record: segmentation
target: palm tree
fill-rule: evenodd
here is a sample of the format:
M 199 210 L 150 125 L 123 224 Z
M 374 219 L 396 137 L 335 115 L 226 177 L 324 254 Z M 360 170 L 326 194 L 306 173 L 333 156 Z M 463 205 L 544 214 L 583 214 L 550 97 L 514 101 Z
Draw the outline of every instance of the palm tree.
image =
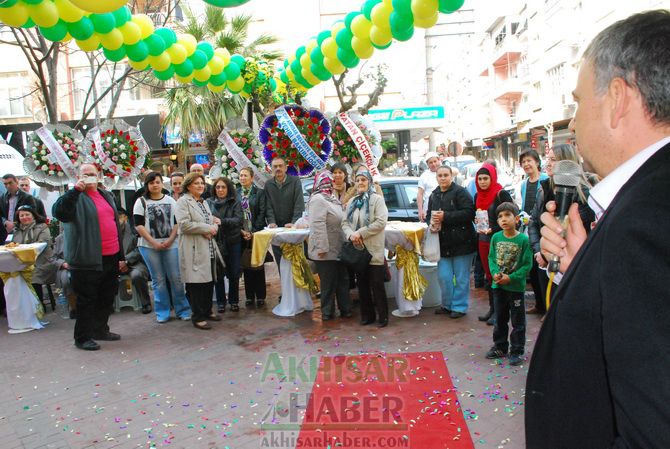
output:
M 218 136 L 228 120 L 242 115 L 247 101 L 238 95 L 227 92 L 214 93 L 206 88 L 193 85 L 178 85 L 165 91 L 166 105 L 168 112 L 164 121 L 164 128 L 179 126 L 182 138 L 181 149 L 188 149 L 188 137 L 191 133 L 204 131 L 207 145 L 211 157 L 218 144 L 217 140 Z M 239 53 L 246 57 L 252 57 L 272 63 L 282 57 L 282 53 L 262 48 L 279 40 L 275 36 L 263 34 L 250 41 L 248 29 L 253 17 L 249 15 L 239 15 L 228 19 L 223 9 L 208 5 L 205 10 L 204 19 L 195 15 L 190 9 L 185 9 L 185 23 L 179 27 L 179 31 L 193 35 L 197 41 L 207 41 L 216 47 L 226 48 L 231 54 Z

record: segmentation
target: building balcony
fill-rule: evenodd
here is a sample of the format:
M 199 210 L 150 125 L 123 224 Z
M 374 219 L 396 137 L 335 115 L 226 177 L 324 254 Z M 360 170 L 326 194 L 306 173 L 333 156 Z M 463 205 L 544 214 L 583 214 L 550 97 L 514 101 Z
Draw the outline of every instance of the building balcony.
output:
M 512 102 L 518 103 L 524 92 L 524 82 L 519 78 L 511 78 L 503 80 L 497 80 L 492 91 L 492 95 L 495 102 L 501 104 L 508 104 Z

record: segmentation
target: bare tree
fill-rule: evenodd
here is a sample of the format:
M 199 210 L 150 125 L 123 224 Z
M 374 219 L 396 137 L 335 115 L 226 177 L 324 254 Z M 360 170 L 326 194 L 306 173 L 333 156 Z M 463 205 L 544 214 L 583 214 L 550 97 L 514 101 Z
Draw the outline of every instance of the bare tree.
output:
M 368 111 L 379 103 L 379 100 L 385 89 L 388 81 L 384 73 L 387 67 L 384 63 L 376 66 L 376 73 L 370 73 L 362 75 L 363 66 L 359 71 L 357 80 L 352 84 L 347 85 L 346 80 L 349 69 L 345 70 L 342 74 L 332 78 L 341 107 L 339 112 L 349 111 L 357 105 L 359 94 L 358 90 L 363 86 L 366 80 L 372 82 L 375 86 L 371 92 L 367 94 L 367 102 L 361 107 L 357 108 L 361 114 L 367 114 Z

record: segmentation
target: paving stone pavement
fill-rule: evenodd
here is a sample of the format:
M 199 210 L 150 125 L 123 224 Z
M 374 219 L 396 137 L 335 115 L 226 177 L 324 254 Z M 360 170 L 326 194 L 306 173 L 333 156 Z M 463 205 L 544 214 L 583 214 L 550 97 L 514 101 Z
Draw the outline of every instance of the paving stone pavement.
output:
M 0 449 L 56 449 L 141 448 L 160 447 L 198 449 L 261 448 L 260 424 L 287 391 L 310 392 L 312 384 L 292 379 L 281 381 L 269 376 L 262 380 L 269 354 L 277 353 L 281 360 L 314 356 L 376 352 L 442 351 L 476 448 L 522 449 L 525 445 L 523 432 L 524 394 L 527 365 L 513 367 L 483 358 L 491 343 L 492 328 L 476 320 L 488 307 L 483 289 L 472 290 L 470 311 L 465 318 L 453 319 L 434 314 L 434 309 L 425 309 L 415 318 L 392 318 L 387 329 L 359 326 L 357 309 L 354 318 L 321 322 L 317 299 L 314 310 L 290 319 L 273 316 L 270 309 L 277 303 L 279 284 L 274 265 L 268 264 L 269 300 L 265 310 L 245 310 L 243 303 L 238 315 L 227 311 L 222 322 L 214 322 L 212 331 L 199 331 L 188 322 L 174 320 L 162 325 L 155 322 L 155 316 L 124 310 L 110 317 L 111 330 L 123 335 L 119 342 L 100 342 L 102 350 L 94 352 L 80 351 L 72 345 L 73 322 L 50 312 L 46 317 L 51 323 L 45 329 L 22 334 L 8 335 L 6 318 L 0 318 Z M 527 316 L 527 355 L 531 350 L 540 325 L 538 316 Z

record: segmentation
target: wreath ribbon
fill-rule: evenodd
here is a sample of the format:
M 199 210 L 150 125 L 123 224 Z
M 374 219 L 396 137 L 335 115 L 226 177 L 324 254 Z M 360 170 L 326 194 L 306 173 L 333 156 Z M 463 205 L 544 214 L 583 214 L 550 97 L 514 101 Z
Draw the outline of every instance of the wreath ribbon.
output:
M 318 170 L 325 168 L 325 163 L 314 151 L 305 140 L 302 136 L 300 132 L 291 119 L 288 113 L 283 106 L 278 108 L 274 111 L 278 120 L 280 126 L 285 132 L 287 136 L 306 161 L 313 167 Z
M 49 152 L 67 175 L 67 176 L 73 180 L 77 180 L 77 171 L 74 165 L 60 144 L 56 140 L 51 132 L 45 125 L 37 130 L 35 132 L 46 146 Z
M 356 124 L 349 116 L 346 112 L 343 112 L 336 115 L 338 119 L 348 133 L 357 149 L 368 170 L 374 179 L 381 177 L 379 171 L 375 163 L 370 144 L 363 133 Z
M 253 183 L 259 188 L 264 188 L 267 179 L 245 155 L 242 149 L 238 146 L 230 135 L 226 130 L 223 130 L 217 140 L 224 145 L 228 152 L 228 153 L 236 163 L 236 170 L 239 172 L 241 168 L 250 167 L 253 172 Z

